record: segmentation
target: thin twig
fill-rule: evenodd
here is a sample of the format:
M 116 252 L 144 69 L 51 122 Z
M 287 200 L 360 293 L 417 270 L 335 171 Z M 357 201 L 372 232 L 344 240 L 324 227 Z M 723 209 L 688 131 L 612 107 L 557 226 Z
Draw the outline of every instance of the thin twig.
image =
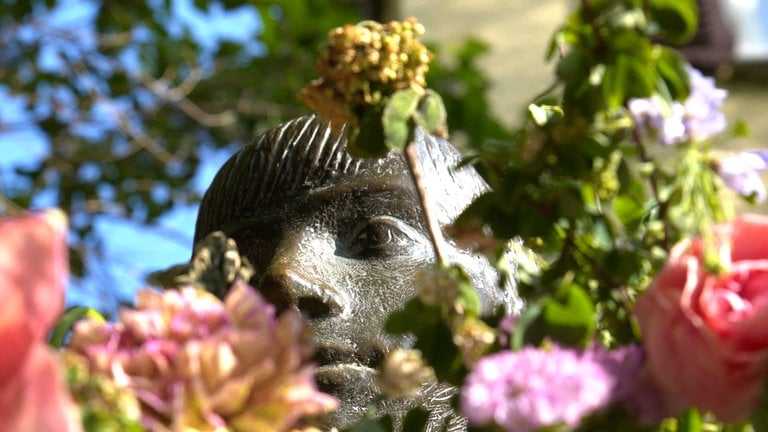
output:
M 410 172 L 412 176 L 419 201 L 424 217 L 437 260 L 440 265 L 447 265 L 447 261 L 444 254 L 443 249 L 445 242 L 441 229 L 434 213 L 428 201 L 422 167 L 415 146 L 415 142 L 410 142 L 405 149 L 405 158 Z

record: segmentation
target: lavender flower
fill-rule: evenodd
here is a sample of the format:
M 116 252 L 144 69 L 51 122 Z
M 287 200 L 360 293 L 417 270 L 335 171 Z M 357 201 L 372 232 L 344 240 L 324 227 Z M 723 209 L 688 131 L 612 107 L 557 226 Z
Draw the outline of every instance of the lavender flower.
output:
M 685 140 L 685 127 L 682 121 L 683 113 L 684 108 L 682 104 L 676 102 L 670 105 L 661 99 L 653 96 L 652 98 L 632 99 L 628 101 L 628 106 L 630 113 L 634 120 L 639 133 L 644 136 L 656 136 L 663 145 L 670 145 Z
M 689 141 L 699 141 L 707 139 L 725 130 L 726 126 L 726 118 L 721 108 L 727 95 L 727 91 L 716 87 L 713 78 L 702 75 L 699 71 L 688 65 L 687 69 L 691 86 L 691 91 L 687 99 L 682 103 L 676 101 L 669 104 L 660 98 L 656 97 L 637 99 L 632 99 L 628 102 L 627 106 L 639 132 L 643 135 L 656 136 L 662 145 L 671 145 Z
M 727 90 L 717 88 L 713 78 L 704 76 L 701 72 L 688 65 L 688 71 L 692 90 L 684 104 L 685 113 L 683 119 L 686 131 L 690 138 L 697 141 L 706 139 L 724 131 L 726 127 L 726 118 L 721 109 L 728 94 Z
M 226 430 L 241 431 L 259 430 L 288 431 L 302 416 L 319 414 L 336 407 L 335 399 L 316 390 L 309 361 L 312 354 L 311 337 L 298 312 L 288 311 L 276 318 L 273 307 L 242 281 L 238 281 L 232 287 L 223 303 L 209 293 L 189 287 L 161 292 L 146 290 L 138 292 L 137 310 L 123 310 L 117 324 L 81 320 L 75 327 L 69 348 L 85 358 L 91 371 L 109 376 L 119 386 L 133 391 L 140 403 L 142 424 L 150 430 Z
M 516 352 L 500 352 L 481 359 L 467 378 L 460 394 L 460 409 L 472 425 L 479 426 L 495 423 L 508 431 L 534 431 L 541 427 L 557 425 L 577 426 L 583 418 L 627 397 L 635 387 L 631 380 L 640 375 L 642 354 L 637 346 L 628 347 L 608 352 L 599 347 L 582 351 L 556 346 L 549 350 L 528 347 Z
M 726 186 L 743 196 L 747 197 L 754 196 L 755 201 L 760 202 L 764 202 L 767 196 L 766 190 L 762 180 L 757 172 L 768 169 L 768 151 L 762 150 L 754 150 L 752 151 L 746 151 L 730 156 L 722 158 L 714 163 L 717 171 L 723 180 Z

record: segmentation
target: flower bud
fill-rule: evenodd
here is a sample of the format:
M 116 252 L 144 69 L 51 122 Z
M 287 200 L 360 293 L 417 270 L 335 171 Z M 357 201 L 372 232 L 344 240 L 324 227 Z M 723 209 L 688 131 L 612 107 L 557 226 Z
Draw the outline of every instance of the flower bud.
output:
M 451 276 L 448 269 L 440 268 L 419 270 L 414 276 L 417 289 L 417 294 L 419 298 L 425 305 L 441 307 L 452 308 L 459 296 L 459 292 L 458 281 Z
M 417 350 L 399 349 L 395 349 L 387 354 L 381 367 L 375 376 L 375 381 L 382 393 L 392 397 L 409 397 L 414 395 L 418 392 L 422 385 L 435 380 L 434 370 L 424 362 L 421 352 Z
M 483 355 L 487 353 L 495 341 L 496 337 L 494 330 L 479 319 L 474 317 L 468 316 L 460 321 L 454 330 L 453 335 L 453 341 L 461 353 L 465 364 L 469 366 L 474 365 Z

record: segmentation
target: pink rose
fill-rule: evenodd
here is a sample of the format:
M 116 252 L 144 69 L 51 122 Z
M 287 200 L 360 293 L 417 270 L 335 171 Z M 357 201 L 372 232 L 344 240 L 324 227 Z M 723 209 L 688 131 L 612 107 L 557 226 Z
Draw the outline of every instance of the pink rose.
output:
M 703 265 L 704 244 L 702 239 L 681 242 L 672 249 L 668 261 L 646 292 L 639 297 L 635 311 L 641 329 L 648 358 L 650 375 L 671 413 L 677 413 L 691 406 L 714 413 L 720 421 L 733 422 L 747 419 L 759 401 L 768 370 L 768 217 L 761 215 L 741 215 L 732 222 L 713 227 L 713 244 L 725 269 L 722 274 L 708 274 Z
M 82 430 L 77 409 L 65 385 L 59 360 L 46 343 L 48 333 L 63 310 L 68 265 L 66 235 L 66 217 L 58 210 L 44 212 L 0 219 L 0 340 L 2 344 L 0 351 L 0 416 L 4 430 L 23 431 L 69 432 Z

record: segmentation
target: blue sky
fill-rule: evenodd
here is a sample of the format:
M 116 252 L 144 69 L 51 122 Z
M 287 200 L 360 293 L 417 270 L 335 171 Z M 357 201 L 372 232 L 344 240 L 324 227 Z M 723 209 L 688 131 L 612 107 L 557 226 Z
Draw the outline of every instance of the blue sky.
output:
M 87 280 L 72 284 L 68 293 L 68 304 L 83 304 L 100 308 L 114 308 L 118 302 L 132 299 L 134 290 L 143 286 L 146 273 L 188 260 L 191 250 L 197 206 L 178 206 L 150 227 L 113 217 L 99 217 L 95 229 L 105 239 L 106 259 Z M 194 8 L 191 0 L 172 0 L 173 19 L 169 25 L 170 32 L 181 32 L 186 28 L 194 29 L 193 33 L 200 44 L 213 50 L 220 40 L 230 40 L 245 43 L 250 53 L 257 55 L 262 49 L 255 36 L 261 25 L 255 7 L 243 7 L 228 11 L 215 3 L 205 12 Z M 6 188 L 19 179 L 13 175 L 13 167 L 33 164 L 47 153 L 49 145 L 45 136 L 29 120 L 28 114 L 24 113 L 21 101 L 12 97 L 6 88 L 0 82 L 0 124 L 23 125 L 7 130 L 0 129 L 0 180 Z M 70 29 L 94 18 L 95 3 L 89 0 L 64 0 L 46 17 L 48 25 Z M 202 164 L 194 180 L 195 188 L 202 193 L 206 189 L 218 169 L 230 155 L 233 150 L 205 152 L 201 158 Z M 41 208 L 56 206 L 55 200 L 44 194 L 36 199 L 32 207 Z M 46 55 L 44 50 L 39 59 L 50 68 L 57 68 L 55 56 Z M 127 55 L 122 61 L 128 63 L 139 63 Z M 90 43 L 86 33 L 81 40 L 84 44 Z M 111 292 L 108 299 L 103 292 Z M 31 32 L 27 37 L 36 37 Z
M 97 231 L 105 240 L 106 268 L 96 270 L 91 279 L 72 287 L 68 293 L 68 303 L 81 305 L 100 306 L 105 303 L 114 306 L 115 300 L 130 299 L 134 290 L 141 287 L 147 272 L 167 267 L 188 260 L 191 250 L 197 206 L 179 206 L 164 216 L 154 225 L 149 227 L 118 218 L 100 217 L 96 226 Z M 47 144 L 43 136 L 33 131 L 22 131 L 10 133 L 0 133 L 0 178 L 7 183 L 14 180 L 12 173 L 13 167 L 29 165 L 47 153 Z M 203 192 L 210 183 L 218 169 L 230 155 L 231 151 L 206 151 L 202 156 L 203 163 L 194 180 L 196 190 Z M 107 283 L 117 283 L 115 299 L 93 298 L 96 289 Z M 35 204 L 36 209 L 55 206 L 49 197 L 41 196 Z M 0 119 L 6 111 L 12 111 L 7 104 L 0 104 Z M 0 94 L 0 100 L 5 100 L 4 95 Z
M 768 0 L 725 0 L 721 3 L 730 22 L 734 23 L 733 28 L 736 38 L 735 52 L 737 59 L 747 61 L 768 59 Z

